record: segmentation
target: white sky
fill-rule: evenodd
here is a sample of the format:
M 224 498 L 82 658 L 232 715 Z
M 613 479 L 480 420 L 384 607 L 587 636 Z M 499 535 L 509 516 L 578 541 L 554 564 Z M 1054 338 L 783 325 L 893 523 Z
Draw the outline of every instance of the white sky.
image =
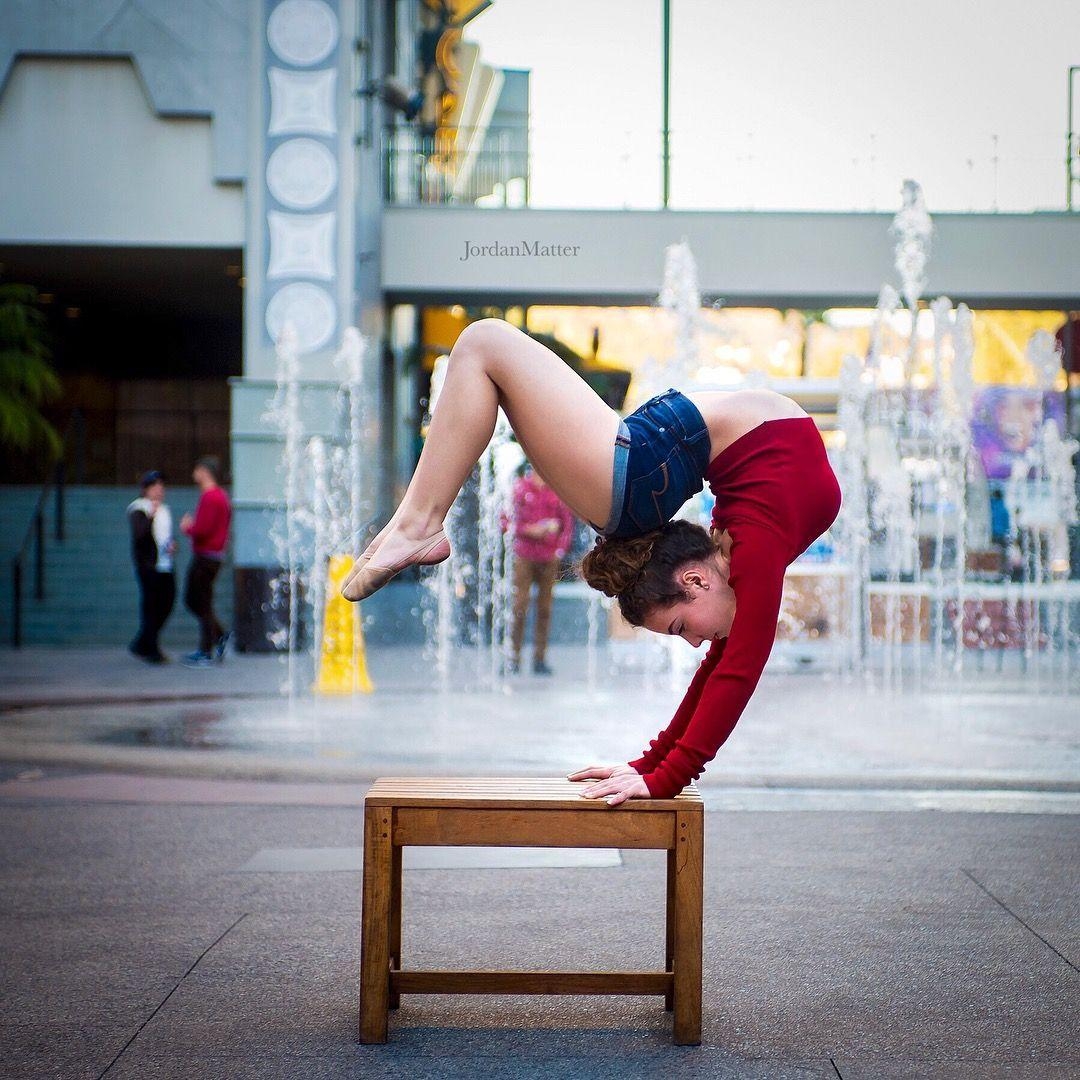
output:
M 672 206 L 680 208 L 894 209 L 903 177 L 921 181 L 931 211 L 1063 209 L 1065 197 L 1066 68 L 1080 62 L 1080 0 L 905 0 L 897 5 L 868 0 L 672 0 Z M 656 207 L 660 204 L 661 0 L 498 0 L 465 29 L 488 64 L 532 70 L 532 206 Z

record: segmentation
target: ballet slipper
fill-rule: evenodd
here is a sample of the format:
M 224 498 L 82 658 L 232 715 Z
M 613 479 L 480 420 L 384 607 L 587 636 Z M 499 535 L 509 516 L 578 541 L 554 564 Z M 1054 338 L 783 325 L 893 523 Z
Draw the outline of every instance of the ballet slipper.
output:
M 372 563 L 370 559 L 342 586 L 341 593 L 347 600 L 354 602 L 361 601 L 380 589 L 402 570 L 411 565 L 434 565 L 450 557 L 451 549 L 444 530 L 440 529 L 437 533 L 418 542 L 390 566 L 380 566 Z
M 357 575 L 372 557 L 372 552 L 366 551 L 355 560 L 341 586 L 341 591 L 343 595 Z
M 341 591 L 343 595 L 350 584 L 367 563 L 372 557 L 377 549 L 377 545 L 374 549 L 372 545 L 376 545 L 380 538 L 376 537 L 362 554 L 358 556 L 346 577 L 341 586 Z M 391 520 L 390 525 L 396 519 L 396 515 Z

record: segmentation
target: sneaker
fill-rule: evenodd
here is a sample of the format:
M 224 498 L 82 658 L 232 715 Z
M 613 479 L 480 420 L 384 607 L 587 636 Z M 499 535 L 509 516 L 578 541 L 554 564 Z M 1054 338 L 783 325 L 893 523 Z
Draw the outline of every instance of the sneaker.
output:
M 544 660 L 535 660 L 533 664 L 533 674 L 538 675 L 552 675 L 553 671 Z
M 196 651 L 184 656 L 181 661 L 183 666 L 191 668 L 207 668 L 215 666 L 215 662 L 210 654 L 199 651 Z
M 228 644 L 231 639 L 231 632 L 226 630 L 213 648 L 213 660 L 218 663 L 222 662 L 224 658 Z

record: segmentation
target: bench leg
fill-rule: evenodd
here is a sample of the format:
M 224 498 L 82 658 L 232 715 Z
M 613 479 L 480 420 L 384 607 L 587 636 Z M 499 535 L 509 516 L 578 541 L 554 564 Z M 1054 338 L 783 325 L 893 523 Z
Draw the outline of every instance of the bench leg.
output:
M 391 851 L 391 892 L 390 907 L 389 952 L 390 969 L 401 970 L 401 930 L 402 908 L 402 846 L 393 845 Z M 400 993 L 390 990 L 389 999 L 389 1009 L 397 1009 L 400 1004 Z
M 676 867 L 676 849 L 668 849 L 666 853 L 666 918 L 665 922 L 666 934 L 665 961 L 665 971 L 673 972 L 675 929 L 675 889 Z M 672 1011 L 674 997 L 672 989 L 665 994 L 664 1004 L 667 1011 Z
M 673 1032 L 675 1044 L 696 1045 L 701 1042 L 702 969 L 703 813 L 697 812 L 676 814 L 675 883 L 675 924 L 673 954 L 674 1012 Z
M 391 840 L 391 809 L 384 807 L 365 807 L 359 1030 L 360 1043 L 385 1043 L 388 1035 L 390 915 L 392 847 Z

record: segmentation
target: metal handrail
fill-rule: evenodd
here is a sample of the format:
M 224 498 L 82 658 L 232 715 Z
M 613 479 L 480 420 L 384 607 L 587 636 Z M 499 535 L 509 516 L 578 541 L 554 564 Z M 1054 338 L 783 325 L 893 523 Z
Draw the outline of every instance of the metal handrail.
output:
M 54 534 L 56 542 L 64 542 L 65 536 L 66 451 L 73 433 L 77 433 L 80 455 L 82 448 L 82 413 L 74 409 L 69 418 L 61 438 L 61 454 L 49 478 L 43 483 L 23 539 L 12 560 L 12 617 L 11 644 L 14 649 L 22 646 L 23 589 L 24 563 L 32 542 L 35 556 L 34 569 L 34 599 L 45 600 L 45 535 L 44 510 L 48 496 L 52 492 L 55 498 L 54 515 Z M 82 474 L 81 459 L 77 464 L 77 473 Z
M 461 127 L 435 133 L 411 126 L 390 128 L 383 132 L 383 198 L 387 204 L 474 204 L 479 198 L 490 198 L 500 191 L 505 202 L 508 182 L 518 180 L 521 185 L 519 196 L 527 206 L 529 198 L 529 131 L 525 126 L 490 125 L 482 128 Z

